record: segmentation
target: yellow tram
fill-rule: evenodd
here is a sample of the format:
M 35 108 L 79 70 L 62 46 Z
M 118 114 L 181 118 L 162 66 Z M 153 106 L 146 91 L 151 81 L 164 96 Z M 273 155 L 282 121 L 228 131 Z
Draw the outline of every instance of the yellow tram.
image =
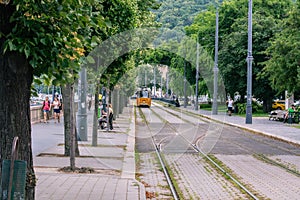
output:
M 136 101 L 137 107 L 145 106 L 150 107 L 151 105 L 151 90 L 145 87 L 143 87 L 139 89 L 136 93 Z

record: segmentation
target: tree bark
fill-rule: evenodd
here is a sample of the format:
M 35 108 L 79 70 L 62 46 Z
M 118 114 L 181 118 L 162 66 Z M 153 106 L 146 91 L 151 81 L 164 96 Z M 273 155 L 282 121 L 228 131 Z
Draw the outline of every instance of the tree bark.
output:
M 97 146 L 98 129 L 98 117 L 99 101 L 99 84 L 98 82 L 96 86 L 95 97 L 94 111 L 93 120 L 93 125 L 92 142 L 92 146 Z
M 31 91 L 31 86 L 33 79 L 33 70 L 24 55 L 17 52 L 8 52 L 3 55 L 3 45 L 5 41 L 5 37 L 0 38 L 0 117 L 0 176 L 1 178 L 2 164 L 3 159 L 11 159 L 12 144 L 14 137 L 19 136 L 18 145 L 19 145 L 18 158 L 19 160 L 23 160 L 27 162 L 26 185 L 25 199 L 30 200 L 34 199 L 36 180 L 33 165 L 31 133 L 30 110 L 30 103 L 29 103 Z M 6 35 L 12 31 L 13 24 L 9 23 L 9 19 L 16 8 L 11 5 L 12 2 L 7 6 L 0 4 L 0 32 Z
M 63 115 L 64 113 L 64 130 L 65 142 L 64 140 L 65 146 L 64 144 L 65 148 L 64 155 L 66 156 L 70 156 L 71 150 L 71 132 L 72 134 L 71 125 L 71 114 L 75 115 L 74 114 L 74 109 L 71 110 L 71 104 L 73 104 L 72 98 L 74 95 L 71 88 L 72 84 L 67 84 L 67 85 L 62 87 L 63 101 L 64 107 L 63 105 L 64 110 Z M 79 156 L 79 151 L 77 137 L 75 137 L 75 155 L 78 156 Z M 74 127 L 76 130 L 76 127 L 74 123 Z

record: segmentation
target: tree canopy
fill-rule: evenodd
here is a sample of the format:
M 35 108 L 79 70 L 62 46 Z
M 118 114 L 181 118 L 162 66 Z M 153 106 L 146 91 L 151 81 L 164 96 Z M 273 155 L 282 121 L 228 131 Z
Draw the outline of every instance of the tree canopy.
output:
M 272 87 L 276 89 L 281 92 L 287 90 L 290 92 L 299 94 L 300 88 L 300 82 L 299 84 L 300 76 L 300 18 L 299 14 L 300 10 L 300 2 L 296 0 L 296 3 L 289 9 L 287 13 L 287 17 L 282 20 L 279 24 L 275 35 L 270 42 L 270 46 L 266 50 L 267 56 L 270 58 L 265 62 L 264 73 L 262 73 L 262 77 L 268 77 Z
M 225 1 L 218 7 L 219 17 L 219 68 L 223 78 L 225 86 L 227 92 L 233 95 L 237 90 L 243 97 L 246 93 L 247 82 L 246 81 L 247 72 L 246 63 L 248 39 L 248 0 L 237 1 L 233 1 Z M 270 101 L 277 93 L 279 88 L 271 87 L 271 82 L 264 78 L 261 78 L 260 74 L 265 66 L 264 62 L 268 60 L 270 56 L 266 55 L 266 49 L 270 46 L 269 41 L 274 37 L 275 33 L 282 29 L 281 21 L 285 19 L 287 15 L 287 11 L 293 3 L 289 0 L 282 1 L 276 0 L 269 1 L 253 0 L 253 50 L 252 54 L 254 58 L 253 67 L 253 93 L 255 97 L 260 98 L 266 103 Z M 214 51 L 215 15 L 216 11 L 216 7 L 209 7 L 208 10 L 201 12 L 195 19 L 193 24 L 185 29 L 188 35 L 197 35 L 200 43 L 213 57 Z M 283 86 L 288 89 L 287 85 Z

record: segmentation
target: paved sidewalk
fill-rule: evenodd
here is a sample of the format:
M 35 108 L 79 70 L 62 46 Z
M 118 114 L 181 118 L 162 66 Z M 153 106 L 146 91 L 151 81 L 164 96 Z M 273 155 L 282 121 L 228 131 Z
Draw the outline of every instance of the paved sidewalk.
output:
M 272 137 L 278 139 L 290 142 L 295 144 L 300 145 L 300 129 L 293 126 L 297 124 L 290 124 L 271 120 L 267 117 L 252 117 L 252 124 L 246 124 L 245 117 L 238 116 L 234 114 L 231 116 L 226 115 L 226 113 L 220 111 L 217 115 L 213 115 L 211 111 L 208 111 L 201 109 L 197 111 L 194 110 L 194 107 L 188 105 L 186 109 L 181 105 L 180 109 L 199 114 L 204 117 L 214 120 L 218 122 L 237 127 L 257 133 Z
M 80 141 L 79 144 L 80 157 L 75 157 L 75 166 L 86 170 L 92 168 L 96 171 L 90 174 L 86 173 L 71 173 L 59 172 L 58 169 L 70 166 L 70 158 L 63 156 L 64 152 L 64 140 L 60 141 L 57 145 L 47 149 L 33 158 L 35 171 L 37 176 L 36 199 L 41 200 L 66 200 L 73 199 L 84 200 L 88 199 L 92 200 L 105 199 L 103 200 L 114 199 L 120 200 L 125 199 L 146 199 L 144 186 L 135 179 L 135 160 L 134 155 L 135 133 L 133 109 L 130 107 L 125 107 L 122 114 L 114 121 L 114 128 L 112 131 L 98 130 L 98 145 L 95 147 L 92 146 L 92 111 L 88 111 L 88 141 Z M 57 134 L 63 134 L 63 124 L 57 124 L 50 120 L 50 123 L 41 125 L 37 124 L 32 125 L 33 132 L 42 134 L 46 125 L 48 130 L 55 130 Z

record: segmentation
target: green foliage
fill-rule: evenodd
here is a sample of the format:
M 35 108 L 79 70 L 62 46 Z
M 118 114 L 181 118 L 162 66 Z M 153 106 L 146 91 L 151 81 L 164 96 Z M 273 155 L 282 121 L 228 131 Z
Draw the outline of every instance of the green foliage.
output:
M 245 95 L 247 86 L 247 65 L 246 60 L 247 56 L 248 34 L 248 0 L 235 0 L 231 1 L 224 1 L 219 7 L 219 65 L 220 73 L 223 78 L 226 90 L 232 96 L 234 92 L 238 91 L 243 96 Z M 267 1 L 253 0 L 253 49 L 252 53 L 254 60 L 252 67 L 253 71 L 253 94 L 266 102 L 275 95 L 275 91 L 271 89 L 270 82 L 265 79 L 260 78 L 259 73 L 263 70 L 264 62 L 269 59 L 265 52 L 269 45 L 269 41 L 274 35 L 277 30 L 277 24 L 285 17 L 286 11 L 290 5 L 290 0 L 275 0 Z M 214 55 L 215 31 L 215 18 L 216 8 L 210 7 L 205 11 L 200 13 L 195 19 L 193 24 L 185 29 L 189 35 L 196 35 L 199 39 L 200 44 L 213 56 Z
M 91 30 L 104 29 L 108 27 L 105 24 L 101 25 L 102 15 L 94 15 L 91 11 L 90 7 L 97 7 L 98 1 L 91 0 L 87 1 L 48 1 L 40 1 L 38 2 L 31 0 L 24 1 L 16 0 L 14 2 L 15 10 L 10 20 L 12 26 L 9 32 L 0 34 L 6 41 L 3 48 L 3 53 L 10 51 L 17 51 L 24 54 L 28 60 L 30 64 L 34 69 L 33 74 L 38 77 L 43 74 L 47 74 L 54 77 L 54 80 L 58 80 L 61 82 L 75 80 L 70 74 L 75 73 L 79 70 L 80 63 L 85 51 L 91 48 L 89 41 Z M 97 20 L 97 24 L 93 23 Z
M 238 113 L 241 114 L 245 114 L 246 112 L 246 108 L 247 104 L 245 103 L 237 103 L 236 105 L 238 108 Z M 257 103 L 258 102 L 252 101 L 252 113 L 258 113 L 262 108 L 262 106 Z
M 157 15 L 157 21 L 162 24 L 162 27 L 168 29 L 162 33 L 162 37 L 166 41 L 174 40 L 179 42 L 179 38 L 185 35 L 184 27 L 188 26 L 192 24 L 195 16 L 201 11 L 206 9 L 208 5 L 213 1 L 209 0 L 188 0 L 190 1 L 182 0 L 158 0 L 161 4 L 160 8 L 156 11 L 152 11 Z
M 136 28 L 146 26 L 155 26 L 153 14 L 149 11 L 150 8 L 154 9 L 158 6 L 155 0 L 148 1 L 144 0 L 137 1 L 127 0 L 126 1 L 120 0 L 116 0 L 112 1 L 107 1 L 103 4 L 104 8 L 102 15 L 111 22 L 111 27 L 106 34 L 101 34 L 101 40 L 105 40 L 105 44 L 99 49 L 95 51 L 94 57 L 98 57 L 100 61 L 99 63 L 94 63 L 93 69 L 96 74 L 95 78 L 97 79 L 99 84 L 106 85 L 109 79 L 111 89 L 118 83 L 120 78 L 133 68 L 131 61 L 135 59 L 131 56 L 137 55 L 135 51 L 131 52 L 130 48 L 135 45 L 136 41 L 139 37 L 134 34 L 143 34 L 127 31 L 128 30 L 133 30 Z M 141 39 L 143 40 L 138 42 L 149 42 L 144 39 Z M 144 38 L 148 33 L 143 33 L 145 34 Z
M 212 104 L 210 103 L 208 104 L 200 104 L 200 108 L 203 109 L 212 108 Z
M 296 2 L 292 7 L 287 14 L 287 18 L 283 19 L 281 23 L 278 26 L 277 32 L 266 51 L 270 59 L 265 62 L 266 65 L 262 74 L 263 77 L 268 77 L 269 75 L 269 80 L 272 85 L 272 87 L 280 92 L 284 92 L 286 89 L 290 92 L 296 92 L 300 90 L 300 39 L 299 34 L 300 28 L 300 18 L 299 14 L 300 10 L 300 2 L 296 0 Z
M 6 40 L 5 44 L 2 48 L 4 53 L 10 51 L 18 51 L 26 56 L 30 64 L 34 69 L 33 73 L 37 78 L 46 73 L 54 81 L 62 83 L 73 81 L 77 77 L 72 74 L 77 74 L 82 63 L 86 62 L 84 58 L 93 48 L 109 37 L 117 33 L 140 26 L 149 24 L 153 25 L 154 15 L 148 10 L 157 7 L 155 0 L 148 1 L 144 0 L 137 1 L 127 0 L 92 0 L 82 1 L 78 0 L 64 1 L 44 1 L 38 2 L 31 0 L 24 1 L 16 0 L 14 2 L 15 11 L 10 19 L 11 32 L 0 32 L 0 37 Z M 113 73 L 116 71 L 112 70 L 107 73 Z M 88 62 L 91 62 L 90 57 Z

